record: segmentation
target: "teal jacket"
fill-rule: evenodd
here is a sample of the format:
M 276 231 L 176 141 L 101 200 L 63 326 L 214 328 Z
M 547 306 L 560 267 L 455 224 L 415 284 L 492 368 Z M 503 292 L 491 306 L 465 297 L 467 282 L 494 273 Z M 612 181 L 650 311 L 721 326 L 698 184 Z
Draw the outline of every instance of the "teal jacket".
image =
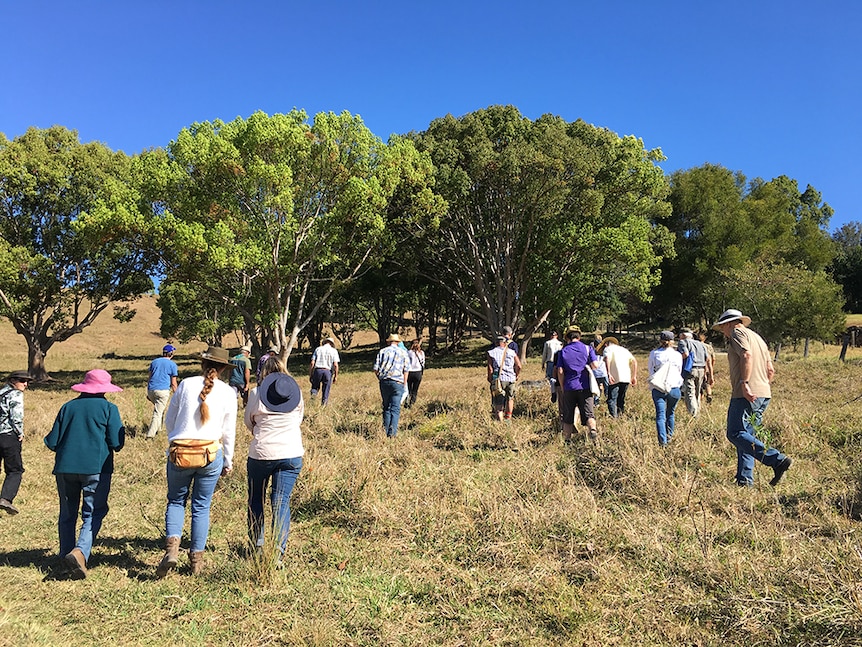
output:
M 120 418 L 118 407 L 106 400 L 103 394 L 88 394 L 82 393 L 79 397 L 64 404 L 58 413 L 51 431 L 44 439 L 45 445 L 56 454 L 53 474 L 96 474 L 113 472 L 113 452 L 122 449 L 125 439 L 125 430 Z

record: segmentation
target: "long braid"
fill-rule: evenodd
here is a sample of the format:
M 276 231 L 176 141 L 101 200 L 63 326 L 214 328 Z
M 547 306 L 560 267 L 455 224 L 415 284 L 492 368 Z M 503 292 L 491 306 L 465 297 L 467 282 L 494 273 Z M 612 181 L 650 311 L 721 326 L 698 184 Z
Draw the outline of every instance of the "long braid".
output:
M 209 408 L 206 402 L 206 398 L 213 388 L 214 380 L 219 376 L 219 371 L 216 366 L 204 360 L 202 368 L 204 372 L 204 385 L 199 397 L 200 403 L 200 409 L 201 425 L 206 424 L 209 419 Z

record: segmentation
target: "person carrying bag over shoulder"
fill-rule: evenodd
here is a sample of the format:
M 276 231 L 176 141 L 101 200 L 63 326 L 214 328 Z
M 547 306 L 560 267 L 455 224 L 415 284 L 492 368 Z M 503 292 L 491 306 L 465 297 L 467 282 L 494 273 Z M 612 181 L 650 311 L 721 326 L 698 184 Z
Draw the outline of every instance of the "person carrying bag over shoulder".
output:
M 165 517 L 166 538 L 164 555 L 156 570 L 157 577 L 162 578 L 177 566 L 187 503 L 191 500 L 191 528 L 189 557 L 192 575 L 202 573 L 204 553 L 210 527 L 210 508 L 214 491 L 220 477 L 231 474 L 238 406 L 236 392 L 220 378 L 232 364 L 227 350 L 211 346 L 201 354 L 201 374 L 181 381 L 167 411 L 165 421 L 170 445 L 166 469 L 167 483 L 167 503 Z

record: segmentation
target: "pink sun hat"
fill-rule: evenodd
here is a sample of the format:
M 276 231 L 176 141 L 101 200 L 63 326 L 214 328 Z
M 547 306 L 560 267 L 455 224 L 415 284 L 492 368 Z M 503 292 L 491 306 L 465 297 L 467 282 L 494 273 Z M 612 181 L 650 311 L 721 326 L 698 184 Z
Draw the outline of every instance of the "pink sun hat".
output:
M 111 383 L 111 374 L 101 369 L 95 369 L 87 372 L 82 383 L 76 384 L 71 386 L 72 390 L 77 392 L 93 394 L 102 394 L 110 392 L 119 392 L 124 389 Z

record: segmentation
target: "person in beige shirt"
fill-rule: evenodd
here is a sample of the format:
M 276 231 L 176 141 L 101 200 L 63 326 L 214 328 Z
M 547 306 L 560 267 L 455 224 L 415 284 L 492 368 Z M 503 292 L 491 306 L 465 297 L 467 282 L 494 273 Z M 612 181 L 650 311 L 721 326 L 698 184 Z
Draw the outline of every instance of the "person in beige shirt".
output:
M 792 459 L 775 449 L 766 447 L 756 434 L 762 423 L 762 417 L 771 399 L 771 382 L 775 372 L 767 345 L 759 335 L 747 327 L 752 320 L 737 310 L 729 309 L 720 316 L 712 328 L 721 331 L 727 340 L 727 351 L 732 392 L 727 417 L 727 438 L 737 449 L 736 484 L 743 487 L 752 486 L 755 459 L 773 469 L 774 475 L 769 485 L 776 486 L 792 463 Z

